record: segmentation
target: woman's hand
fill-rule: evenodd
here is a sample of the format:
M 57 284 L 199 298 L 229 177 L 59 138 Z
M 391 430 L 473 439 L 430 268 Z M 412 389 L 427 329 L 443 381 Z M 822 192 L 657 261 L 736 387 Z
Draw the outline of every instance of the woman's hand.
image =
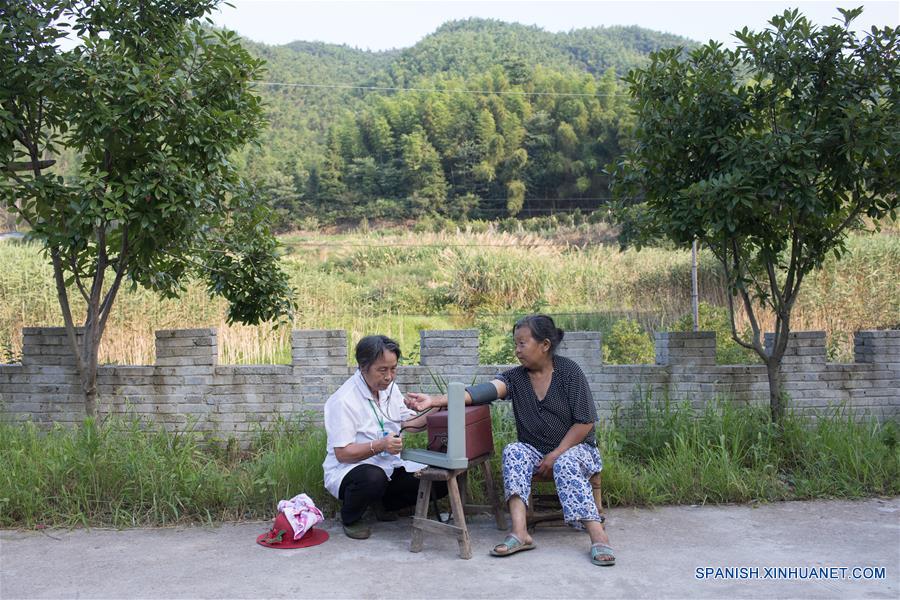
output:
M 415 393 L 412 392 L 407 394 L 404 400 L 407 407 L 417 412 L 421 412 L 428 409 L 440 406 L 437 399 L 427 394 Z
M 544 456 L 542 460 L 538 465 L 535 472 L 543 478 L 549 479 L 553 480 L 553 467 L 556 461 L 561 454 L 554 450 Z
M 401 436 L 396 434 L 392 434 L 381 439 L 383 446 L 382 450 L 388 452 L 389 454 L 396 455 L 402 451 L 403 447 L 403 440 Z

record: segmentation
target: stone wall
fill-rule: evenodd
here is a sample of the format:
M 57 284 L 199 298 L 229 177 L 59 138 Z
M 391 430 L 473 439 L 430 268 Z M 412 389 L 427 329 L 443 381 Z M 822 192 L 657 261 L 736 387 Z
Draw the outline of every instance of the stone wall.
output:
M 190 425 L 200 430 L 242 437 L 258 423 L 304 411 L 320 411 L 326 399 L 354 371 L 348 364 L 346 332 L 335 330 L 301 330 L 292 333 L 292 364 L 248 366 L 217 365 L 217 336 L 214 329 L 162 330 L 156 333 L 156 363 L 151 366 L 100 366 L 98 407 L 103 414 L 133 412 L 171 428 Z M 688 401 L 698 406 L 720 397 L 741 403 L 768 403 L 766 372 L 762 365 L 715 365 L 716 336 L 709 332 L 656 334 L 656 365 L 604 365 L 600 334 L 596 332 L 568 332 L 559 352 L 579 362 L 586 374 L 602 418 L 648 394 L 677 402 Z M 796 410 L 812 415 L 828 407 L 842 405 L 857 415 L 871 415 L 882 421 L 900 419 L 900 330 L 858 332 L 855 343 L 855 362 L 843 365 L 826 362 L 825 332 L 798 332 L 791 334 L 783 366 L 785 387 Z M 83 419 L 83 398 L 63 328 L 25 328 L 22 364 L 0 365 L 0 410 L 6 420 L 72 424 Z M 420 365 L 400 367 L 398 378 L 400 389 L 434 391 L 440 381 L 484 382 L 505 365 L 478 365 L 478 330 L 421 331 Z

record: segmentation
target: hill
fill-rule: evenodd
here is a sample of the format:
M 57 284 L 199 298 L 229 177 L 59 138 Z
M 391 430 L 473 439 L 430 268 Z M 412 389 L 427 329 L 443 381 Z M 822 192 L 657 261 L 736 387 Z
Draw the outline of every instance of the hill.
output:
M 495 65 L 516 62 L 520 64 L 555 69 L 575 68 L 599 76 L 611 68 L 622 76 L 630 69 L 643 65 L 651 52 L 667 47 L 695 45 L 691 40 L 638 27 L 598 27 L 575 30 L 565 33 L 551 33 L 537 27 L 486 19 L 473 18 L 448 22 L 412 47 L 401 51 L 391 68 L 392 82 L 398 85 L 441 72 L 467 77 L 488 71 Z
M 626 90 L 619 85 L 619 76 L 647 61 L 649 53 L 664 47 L 695 45 L 690 40 L 635 27 L 600 27 L 553 34 L 537 27 L 480 19 L 449 21 L 410 48 L 373 52 L 340 45 L 300 41 L 274 46 L 243 40 L 250 53 L 266 61 L 267 71 L 258 88 L 270 123 L 260 135 L 259 145 L 247 147 L 234 158 L 261 198 L 277 207 L 278 229 L 372 219 L 406 220 L 410 218 L 477 219 L 494 220 L 578 209 L 589 212 L 602 205 L 608 194 L 603 167 L 618 156 L 627 143 L 630 113 Z M 57 158 L 57 173 L 74 177 L 79 160 L 73 151 L 65 150 Z
M 291 226 L 304 218 L 318 222 L 367 217 L 395 218 L 431 214 L 454 218 L 466 217 L 497 218 L 577 207 L 591 211 L 606 195 L 606 181 L 600 170 L 620 152 L 620 133 L 627 125 L 627 102 L 616 78 L 646 61 L 649 53 L 662 47 L 694 45 L 690 40 L 635 27 L 600 27 L 553 34 L 539 28 L 482 19 L 447 22 L 411 48 L 375 53 L 331 44 L 300 41 L 277 47 L 245 41 L 246 48 L 268 62 L 267 82 L 259 86 L 271 120 L 258 148 L 247 149 L 239 159 L 246 173 L 279 208 L 282 226 Z

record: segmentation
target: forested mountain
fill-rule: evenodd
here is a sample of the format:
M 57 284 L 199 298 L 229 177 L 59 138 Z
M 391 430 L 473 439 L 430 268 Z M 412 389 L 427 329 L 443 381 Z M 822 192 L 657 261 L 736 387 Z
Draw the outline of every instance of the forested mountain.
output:
M 412 47 L 402 51 L 389 70 L 390 81 L 399 85 L 413 82 L 419 77 L 427 77 L 438 72 L 445 72 L 466 77 L 483 73 L 496 64 L 512 63 L 558 69 L 575 68 L 600 76 L 612 67 L 621 75 L 645 62 L 649 53 L 664 47 L 693 45 L 690 40 L 637 27 L 603 27 L 583 29 L 557 34 L 548 32 L 537 27 L 475 18 L 457 21 L 450 21 Z
M 260 144 L 244 149 L 235 160 L 260 195 L 276 207 L 280 229 L 314 221 L 323 224 L 365 217 L 399 219 L 428 215 L 491 219 L 538 214 L 578 207 L 589 211 L 603 203 L 609 192 L 601 169 L 626 146 L 630 114 L 627 97 L 617 78 L 646 61 L 649 52 L 665 47 L 694 45 L 689 40 L 636 27 L 591 28 L 556 34 L 535 27 L 478 18 L 448 22 L 410 48 L 373 53 L 341 45 L 299 41 L 277 47 L 244 40 L 245 48 L 267 62 L 267 73 L 259 86 L 270 124 L 260 135 Z M 57 157 L 60 173 L 73 177 L 79 160 L 70 150 Z
M 602 168 L 627 145 L 628 101 L 617 77 L 646 61 L 650 52 L 663 47 L 694 45 L 688 40 L 635 27 L 591 28 L 556 34 L 538 28 L 481 19 L 448 22 L 411 48 L 376 53 L 321 43 L 297 42 L 282 46 L 268 46 L 247 41 L 245 46 L 268 63 L 267 82 L 259 86 L 268 108 L 271 123 L 259 146 L 248 150 L 239 158 L 247 175 L 278 208 L 282 227 L 312 216 L 321 223 L 365 217 L 407 218 L 431 213 L 451 217 L 499 218 L 576 207 L 591 211 L 609 196 Z

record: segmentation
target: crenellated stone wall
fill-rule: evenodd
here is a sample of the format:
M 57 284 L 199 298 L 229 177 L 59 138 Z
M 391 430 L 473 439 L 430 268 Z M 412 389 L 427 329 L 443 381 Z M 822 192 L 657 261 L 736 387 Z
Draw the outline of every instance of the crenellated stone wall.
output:
M 276 416 L 321 410 L 326 398 L 355 370 L 348 365 L 346 332 L 338 330 L 301 330 L 292 332 L 292 365 L 217 365 L 217 337 L 214 329 L 163 330 L 156 333 L 156 363 L 151 366 L 100 366 L 98 409 L 104 414 L 133 412 L 170 428 L 192 425 L 196 429 L 241 437 Z M 763 365 L 715 365 L 716 338 L 712 332 L 660 333 L 656 335 L 656 365 L 604 365 L 601 338 L 598 332 L 568 332 L 558 352 L 578 362 L 585 371 L 602 419 L 646 395 L 700 406 L 719 397 L 742 403 L 768 403 L 768 386 Z M 846 364 L 827 363 L 824 332 L 792 332 L 783 363 L 784 385 L 795 409 L 812 415 L 827 407 L 842 405 L 857 415 L 871 415 L 882 421 L 900 419 L 900 330 L 857 332 L 855 362 Z M 34 421 L 42 425 L 76 423 L 84 417 L 83 396 L 63 328 L 25 328 L 22 364 L 0 365 L 0 409 L 5 420 Z M 421 331 L 420 365 L 400 367 L 397 381 L 403 390 L 435 391 L 438 382 L 454 380 L 469 383 L 486 380 L 509 365 L 478 365 L 478 330 Z

